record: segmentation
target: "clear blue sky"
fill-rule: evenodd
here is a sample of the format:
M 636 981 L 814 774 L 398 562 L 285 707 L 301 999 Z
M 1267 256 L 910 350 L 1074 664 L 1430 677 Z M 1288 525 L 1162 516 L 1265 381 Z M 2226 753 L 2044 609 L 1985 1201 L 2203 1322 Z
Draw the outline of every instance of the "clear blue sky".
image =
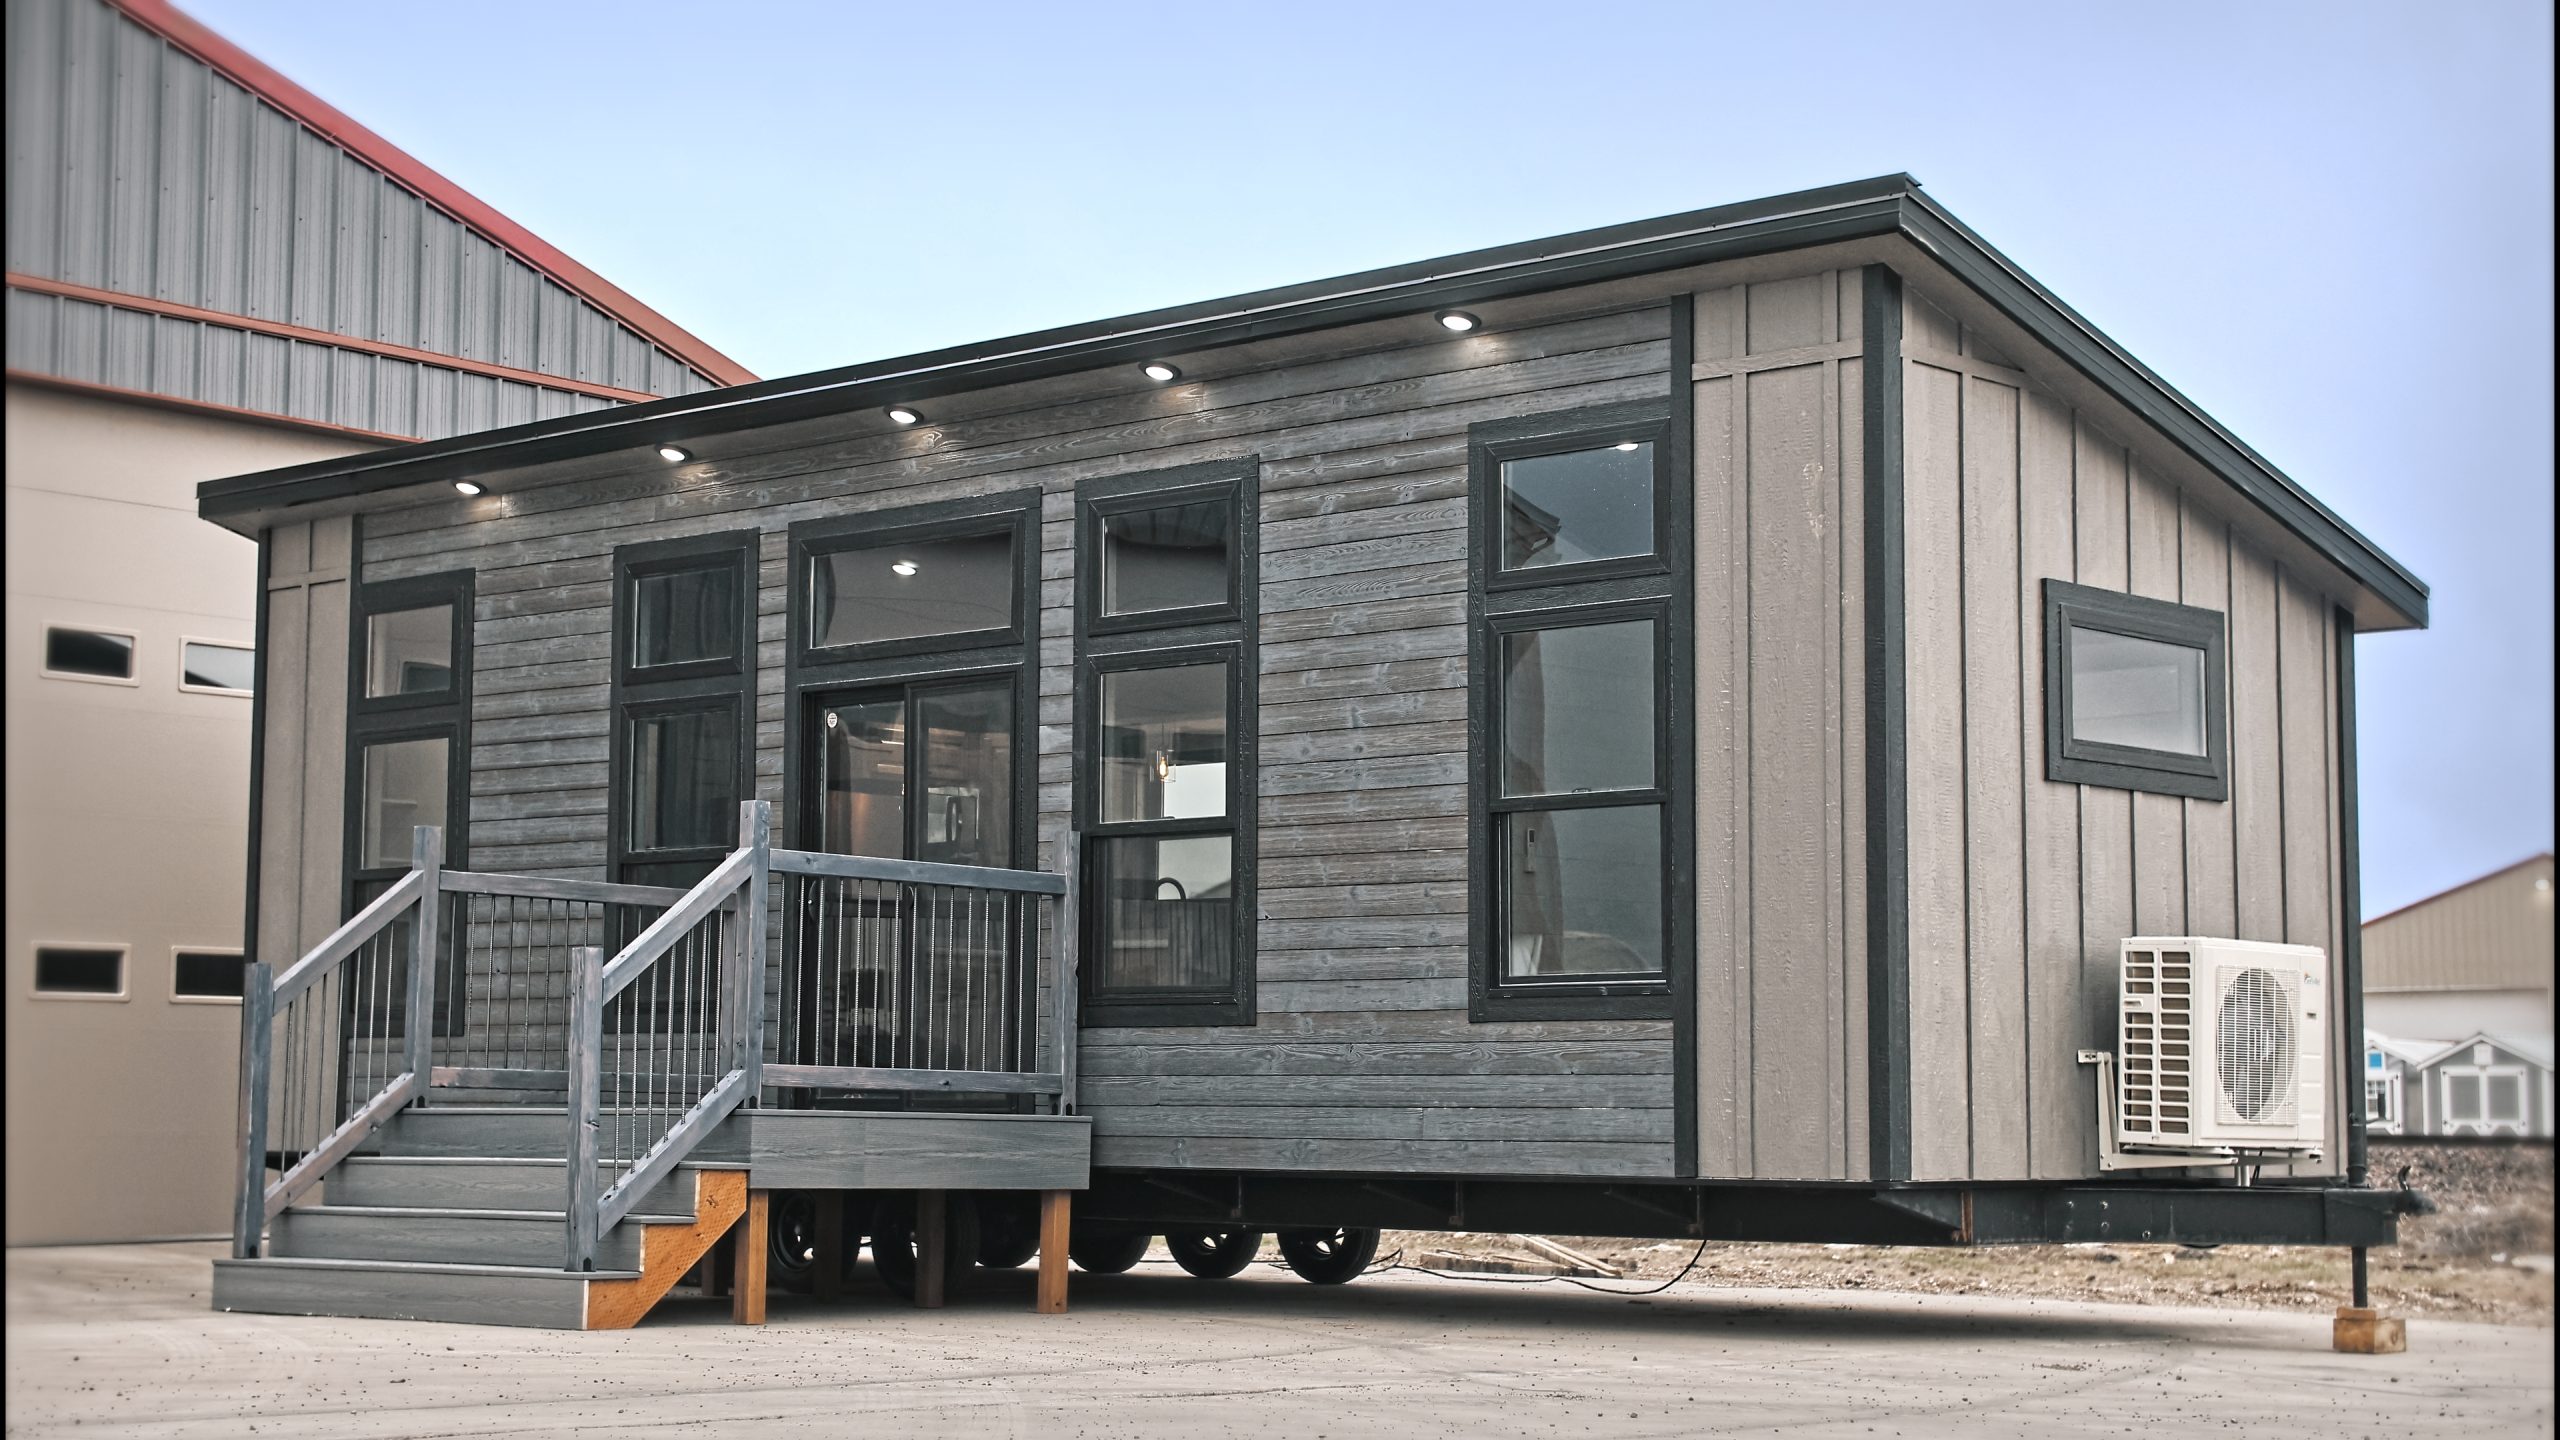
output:
M 2374 914 L 2553 844 L 2553 40 L 2549 6 L 2520 0 L 2411 4 L 1635 4 L 891 5 L 447 0 L 409 7 L 298 0 L 181 0 L 203 20 L 763 375 L 781 375 L 1904 169 L 1981 233 L 2434 586 L 2436 628 L 2359 642 L 2365 901 Z

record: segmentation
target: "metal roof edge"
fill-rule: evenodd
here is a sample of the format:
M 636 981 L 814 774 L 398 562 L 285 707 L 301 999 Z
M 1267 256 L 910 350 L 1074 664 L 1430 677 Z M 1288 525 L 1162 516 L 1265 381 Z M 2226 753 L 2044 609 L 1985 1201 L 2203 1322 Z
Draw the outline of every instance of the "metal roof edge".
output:
M 2555 857 L 2551 851 L 2542 851 L 2397 907 L 2361 922 L 2361 928 L 2369 929 L 2373 926 L 2448 899 L 2467 891 L 2505 877 L 2537 863 L 2552 863 Z
M 265 63 L 165 0 L 106 0 L 120 13 L 243 87 L 639 333 L 703 377 L 726 387 L 755 381 L 759 377 L 696 336 Z
M 2427 624 L 2428 589 L 2421 581 L 1921 192 L 1918 180 L 1896 174 L 1125 316 L 323 462 L 206 482 L 198 491 L 200 512 L 209 519 L 599 453 L 902 400 L 913 404 L 942 395 L 1182 350 L 1199 349 L 1570 285 L 1848 239 L 1899 233 L 2383 601 L 2414 627 Z

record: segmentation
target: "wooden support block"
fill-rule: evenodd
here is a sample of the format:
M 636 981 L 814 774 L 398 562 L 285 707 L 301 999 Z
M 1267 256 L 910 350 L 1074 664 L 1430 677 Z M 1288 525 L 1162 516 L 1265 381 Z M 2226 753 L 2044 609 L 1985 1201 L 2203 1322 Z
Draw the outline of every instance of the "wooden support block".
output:
M 945 1302 L 948 1261 L 948 1228 L 946 1222 L 946 1192 L 939 1190 L 920 1190 L 917 1195 L 915 1304 L 920 1308 L 941 1308 Z
M 2337 1352 L 2375 1355 L 2405 1353 L 2406 1347 L 2405 1319 L 2383 1315 L 2377 1309 L 2343 1306 L 2338 1308 L 2333 1324 L 2333 1347 Z
M 701 1260 L 704 1298 L 727 1298 L 732 1292 L 732 1274 L 735 1251 L 734 1245 L 722 1245 L 711 1249 Z
M 765 1322 L 769 1231 L 770 1191 L 759 1189 L 750 1192 L 744 1221 L 736 1227 L 732 1317 L 739 1324 L 760 1325 Z
M 813 1294 L 822 1301 L 840 1296 L 846 1259 L 845 1196 L 840 1192 L 828 1191 L 815 1194 L 815 1230 L 813 1238 Z
M 1061 1190 L 1042 1191 L 1040 1206 L 1039 1260 L 1035 1314 L 1066 1314 L 1069 1265 L 1070 1216 L 1072 1192 Z

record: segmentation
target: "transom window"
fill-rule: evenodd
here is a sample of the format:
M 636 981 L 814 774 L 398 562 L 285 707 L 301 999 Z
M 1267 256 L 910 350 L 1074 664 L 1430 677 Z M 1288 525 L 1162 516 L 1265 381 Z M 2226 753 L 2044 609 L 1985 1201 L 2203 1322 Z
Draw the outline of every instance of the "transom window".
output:
M 1089 631 L 1107 633 L 1234 620 L 1237 613 L 1236 521 L 1239 489 L 1233 478 L 1087 500 L 1085 560 L 1087 571 L 1084 618 Z
M 1661 571 L 1668 487 L 1662 477 L 1668 461 L 1667 424 L 1659 407 L 1611 407 L 1606 410 L 1576 413 L 1568 430 L 1535 421 L 1478 427 L 1476 458 L 1486 494 L 1479 523 L 1488 564 L 1487 583 L 1493 587 L 1543 585 L 1598 576 Z
M 808 633 L 813 650 L 852 650 L 930 642 L 934 647 L 975 645 L 1017 630 L 1020 621 L 1020 529 L 1011 517 L 993 517 L 959 533 L 932 533 L 942 526 L 893 538 L 823 543 L 813 547 L 808 558 Z
M 2046 581 L 2047 773 L 2052 780 L 2216 800 L 2228 797 L 2224 622 L 2219 612 L 2050 580 Z
M 449 602 L 368 614 L 366 625 L 366 662 L 363 696 L 368 699 L 402 696 L 441 696 L 453 690 L 455 608 Z

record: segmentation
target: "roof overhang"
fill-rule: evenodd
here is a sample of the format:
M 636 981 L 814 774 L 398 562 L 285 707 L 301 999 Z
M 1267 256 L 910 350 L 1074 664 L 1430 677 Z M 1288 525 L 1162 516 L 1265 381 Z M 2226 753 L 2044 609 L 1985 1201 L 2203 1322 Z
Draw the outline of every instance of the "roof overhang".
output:
M 2429 591 L 2421 581 L 1927 197 L 1909 175 L 1889 176 L 876 362 L 208 482 L 198 489 L 202 515 L 251 536 L 298 506 L 349 501 L 419 486 L 907 402 L 1338 326 L 1826 244 L 1896 237 L 1920 249 L 1976 294 L 2344 575 L 2373 603 L 2356 606 L 2361 629 L 2425 626 Z

